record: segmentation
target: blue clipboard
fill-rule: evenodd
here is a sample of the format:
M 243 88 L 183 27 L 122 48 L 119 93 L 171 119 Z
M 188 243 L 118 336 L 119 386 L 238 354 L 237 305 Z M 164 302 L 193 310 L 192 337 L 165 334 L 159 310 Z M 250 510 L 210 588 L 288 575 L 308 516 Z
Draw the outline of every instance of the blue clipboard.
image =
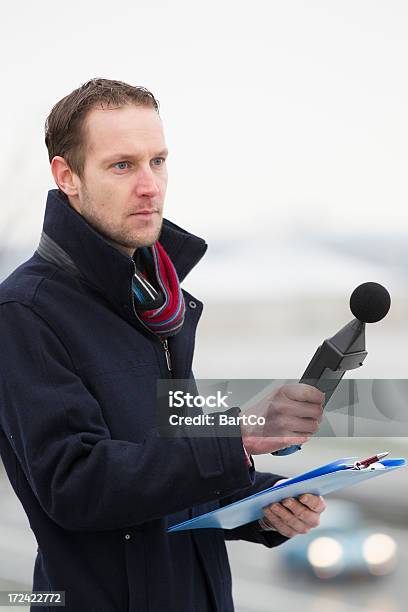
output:
M 168 533 L 191 529 L 214 528 L 231 529 L 256 520 L 263 516 L 262 508 L 272 503 L 280 501 L 288 497 L 297 497 L 305 493 L 310 493 L 318 495 L 324 495 L 336 490 L 359 483 L 365 480 L 391 472 L 406 465 L 405 458 L 383 459 L 368 467 L 358 470 L 349 468 L 358 457 L 345 457 L 301 474 L 287 480 L 283 483 L 256 493 L 248 497 L 221 508 L 172 526 L 167 529 Z

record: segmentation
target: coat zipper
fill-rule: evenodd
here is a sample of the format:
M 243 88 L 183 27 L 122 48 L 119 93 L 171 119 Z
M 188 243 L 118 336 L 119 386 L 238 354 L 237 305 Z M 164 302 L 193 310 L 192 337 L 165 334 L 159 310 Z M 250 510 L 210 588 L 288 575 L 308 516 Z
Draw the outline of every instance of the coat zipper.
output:
M 130 292 L 130 296 L 134 314 L 143 327 L 151 334 L 160 341 L 163 347 L 165 355 L 166 363 L 168 371 L 172 374 L 172 368 L 171 357 L 167 338 L 163 339 L 159 338 L 155 333 L 150 330 L 146 324 L 142 321 L 137 312 L 134 305 L 133 290 L 133 276 L 132 274 Z M 132 258 L 135 274 L 137 270 L 135 262 L 134 262 Z
M 168 340 L 165 338 L 162 342 L 164 348 L 166 359 L 167 367 L 170 373 L 171 371 L 172 373 L 172 369 L 171 358 L 170 353 L 168 345 Z

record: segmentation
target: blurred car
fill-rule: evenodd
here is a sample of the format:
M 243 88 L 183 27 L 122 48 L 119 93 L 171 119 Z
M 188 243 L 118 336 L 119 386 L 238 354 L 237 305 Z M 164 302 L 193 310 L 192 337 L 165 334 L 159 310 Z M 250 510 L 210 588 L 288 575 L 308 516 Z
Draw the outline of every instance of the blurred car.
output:
M 397 553 L 397 544 L 394 539 L 380 528 L 368 525 L 363 513 L 359 507 L 354 503 L 342 500 L 328 500 L 326 510 L 322 513 L 320 524 L 317 528 L 311 529 L 308 534 L 299 535 L 288 541 L 280 550 L 285 562 L 289 566 L 291 571 L 302 571 L 320 579 L 332 579 L 340 577 L 360 576 L 383 576 L 392 572 L 396 565 Z

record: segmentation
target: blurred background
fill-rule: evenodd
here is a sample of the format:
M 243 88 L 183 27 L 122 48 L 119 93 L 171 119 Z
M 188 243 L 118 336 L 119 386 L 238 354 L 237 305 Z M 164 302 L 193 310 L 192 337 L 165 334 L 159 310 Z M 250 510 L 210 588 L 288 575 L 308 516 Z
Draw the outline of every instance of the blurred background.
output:
M 53 104 L 89 78 L 100 76 L 146 86 L 159 98 L 170 154 L 166 217 L 208 240 L 208 253 L 183 286 L 206 304 L 197 336 L 195 375 L 201 378 L 299 378 L 318 345 L 351 319 L 348 303 L 350 293 L 360 282 L 375 281 L 386 285 L 392 296 L 392 310 L 384 320 L 367 328 L 368 355 L 358 377 L 407 379 L 405 349 L 408 339 L 407 307 L 408 97 L 408 5 L 402 0 L 256 0 L 250 4 L 241 0 L 198 3 L 185 0 L 110 3 L 105 0 L 30 3 L 26 0 L 3 8 L 1 21 L 2 95 L 0 99 L 1 159 L 1 223 L 0 280 L 34 251 L 40 235 L 47 189 L 53 188 L 42 127 Z M 327 521 L 316 544 L 303 535 L 274 550 L 240 542 L 229 543 L 237 610 L 243 612 L 288 611 L 297 606 L 310 612 L 333 611 L 395 612 L 405 609 L 408 537 L 408 492 L 406 471 L 401 470 L 380 480 L 349 489 L 328 499 Z M 30 588 L 36 545 L 24 512 L 0 469 L 0 588 Z M 407 456 L 407 438 L 315 438 L 298 454 L 288 457 L 262 456 L 255 461 L 258 469 L 288 476 L 339 457 L 389 450 L 391 456 Z

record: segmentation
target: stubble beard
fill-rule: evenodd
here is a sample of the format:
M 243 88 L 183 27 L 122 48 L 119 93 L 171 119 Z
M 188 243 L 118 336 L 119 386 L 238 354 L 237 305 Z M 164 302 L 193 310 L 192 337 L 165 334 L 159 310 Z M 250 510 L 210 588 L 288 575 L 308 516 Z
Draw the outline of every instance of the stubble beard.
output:
M 143 230 L 138 233 L 127 231 L 123 229 L 114 227 L 109 225 L 109 221 L 102 221 L 97 213 L 97 209 L 86 187 L 83 185 L 82 196 L 82 215 L 87 222 L 99 233 L 110 242 L 116 243 L 119 247 L 124 247 L 128 249 L 137 249 L 146 246 L 152 246 L 157 240 L 160 234 L 163 220 L 160 216 L 160 222 L 157 229 L 153 234 L 150 230 L 148 236 L 143 234 Z

